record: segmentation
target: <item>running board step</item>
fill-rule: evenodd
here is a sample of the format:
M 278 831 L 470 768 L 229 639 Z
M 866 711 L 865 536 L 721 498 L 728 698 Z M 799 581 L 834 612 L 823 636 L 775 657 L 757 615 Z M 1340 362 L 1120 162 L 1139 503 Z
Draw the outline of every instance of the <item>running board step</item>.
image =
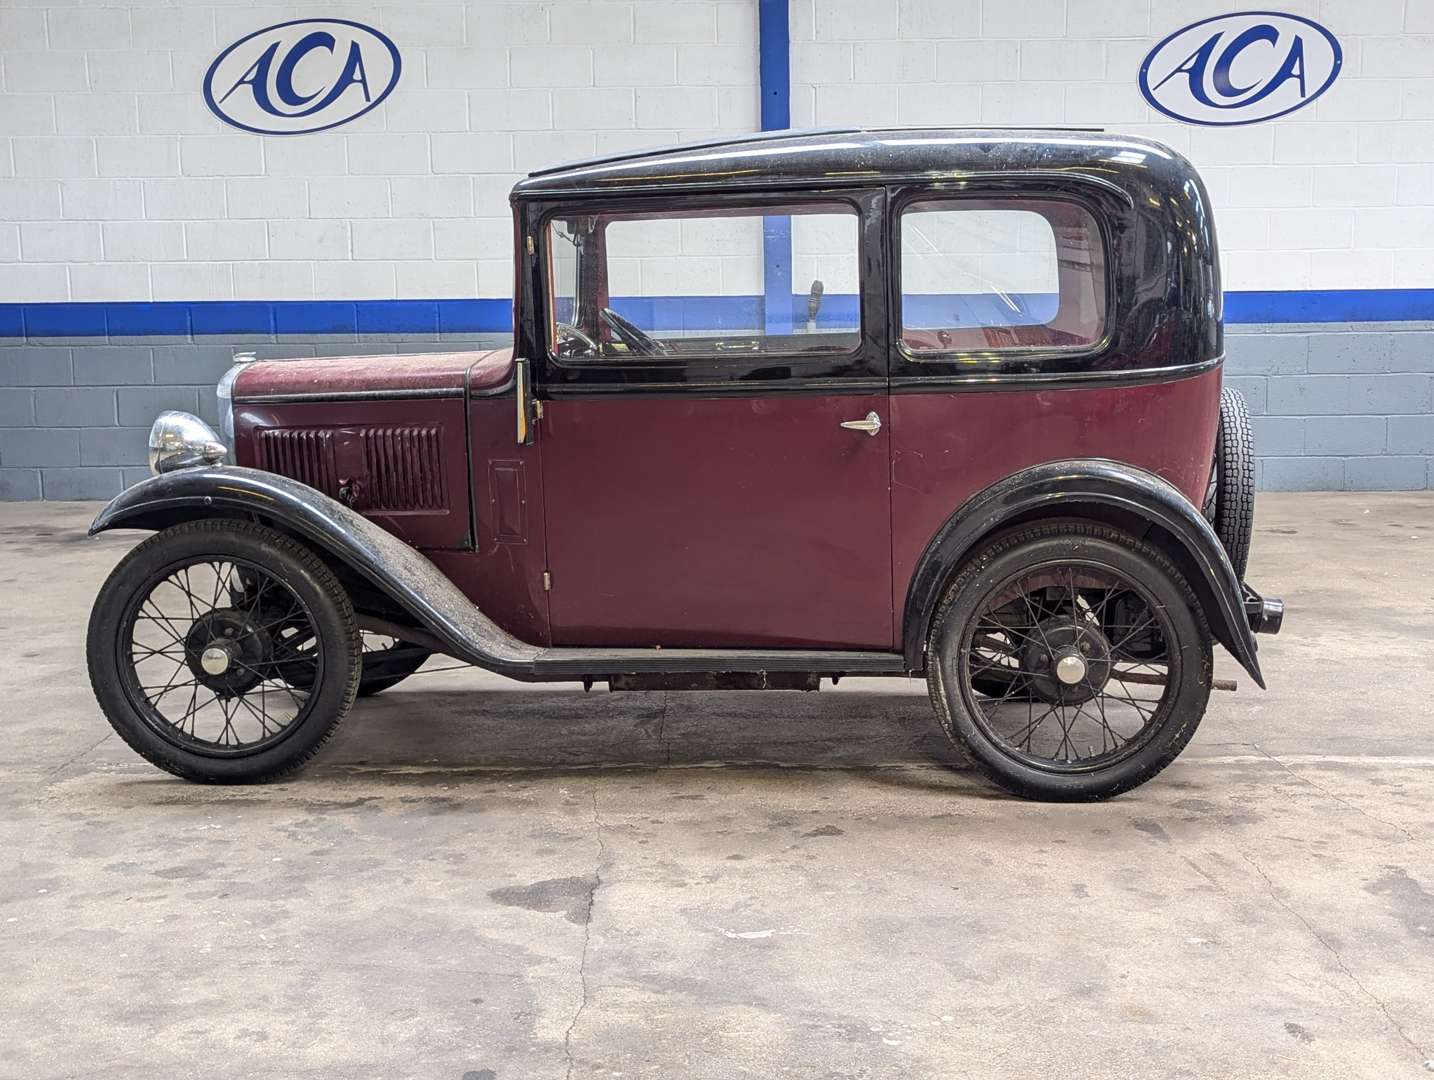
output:
M 795 673 L 827 676 L 882 675 L 905 674 L 905 661 L 900 653 L 811 650 L 679 649 L 607 649 L 551 648 L 539 650 L 533 661 L 533 677 L 539 680 L 576 679 L 583 678 L 606 679 L 616 676 L 756 673 L 760 674 Z

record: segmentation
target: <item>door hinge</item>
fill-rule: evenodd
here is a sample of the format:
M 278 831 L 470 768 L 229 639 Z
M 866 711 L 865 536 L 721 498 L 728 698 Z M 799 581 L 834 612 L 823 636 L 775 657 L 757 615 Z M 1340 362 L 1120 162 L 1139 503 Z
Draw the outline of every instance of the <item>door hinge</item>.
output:
M 544 415 L 544 408 L 541 400 L 534 398 L 532 401 L 534 421 L 541 420 Z
M 535 242 L 533 237 L 530 233 L 526 238 L 526 247 L 527 255 L 531 256 L 535 255 Z
M 543 589 L 546 592 L 550 592 L 552 588 L 552 578 L 550 572 L 545 570 L 542 575 Z

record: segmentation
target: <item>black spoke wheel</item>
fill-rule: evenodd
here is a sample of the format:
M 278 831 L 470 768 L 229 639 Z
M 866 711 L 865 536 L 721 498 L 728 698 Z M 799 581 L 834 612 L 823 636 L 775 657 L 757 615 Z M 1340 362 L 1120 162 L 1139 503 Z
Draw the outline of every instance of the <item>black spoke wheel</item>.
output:
M 1197 602 L 1179 572 L 1159 550 L 1120 531 L 1091 523 L 1037 526 L 1001 540 L 971 560 L 948 589 L 933 626 L 928 653 L 928 673 L 934 705 L 948 735 L 998 784 L 1022 796 L 1053 799 L 1090 799 L 1111 796 L 1142 783 L 1164 768 L 1188 742 L 1203 714 L 1211 685 L 1212 644 Z
M 281 534 L 249 523 L 212 520 L 178 525 L 147 540 L 122 560 L 100 591 L 91 620 L 88 646 L 91 680 L 103 710 L 119 734 L 148 760 L 180 776 L 203 781 L 267 780 L 298 767 L 320 747 L 352 704 L 361 667 L 353 611 L 345 590 L 314 553 Z

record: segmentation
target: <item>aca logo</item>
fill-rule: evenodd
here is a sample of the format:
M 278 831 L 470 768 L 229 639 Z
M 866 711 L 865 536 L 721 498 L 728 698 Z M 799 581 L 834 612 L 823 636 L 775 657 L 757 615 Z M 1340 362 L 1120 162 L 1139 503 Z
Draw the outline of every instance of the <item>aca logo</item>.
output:
M 1252 123 L 1284 115 L 1311 103 L 1332 85 L 1342 66 L 1342 50 L 1336 38 L 1327 29 L 1304 17 L 1270 12 L 1249 12 L 1213 17 L 1190 25 L 1163 39 L 1146 57 L 1139 72 L 1139 85 L 1147 101 L 1159 111 L 1178 120 L 1205 125 L 1235 125 Z
M 378 106 L 397 84 L 402 66 L 395 44 L 380 32 L 358 23 L 339 19 L 307 19 L 266 27 L 233 43 L 216 58 L 206 73 L 203 87 L 206 104 L 224 122 L 247 131 L 263 134 L 299 134 L 332 128 L 355 119 Z

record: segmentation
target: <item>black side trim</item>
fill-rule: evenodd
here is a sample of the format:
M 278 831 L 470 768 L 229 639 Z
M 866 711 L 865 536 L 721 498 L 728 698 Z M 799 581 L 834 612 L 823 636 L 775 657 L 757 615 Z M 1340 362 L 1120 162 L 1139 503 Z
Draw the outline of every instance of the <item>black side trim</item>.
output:
M 1152 473 L 1102 458 L 1051 462 L 1018 472 L 988 487 L 964 503 L 930 541 L 917 566 L 909 588 L 903 618 L 903 640 L 907 664 L 915 671 L 923 668 L 927 633 L 942 592 L 955 571 L 989 536 L 1014 525 L 1044 518 L 1093 517 L 1139 529 L 1177 561 L 1200 601 L 1213 633 L 1261 688 L 1265 686 L 1256 655 L 1257 647 L 1246 611 L 1246 596 L 1224 549 L 1203 515 L 1176 488 Z
M 91 524 L 90 535 L 116 528 L 162 529 L 185 520 L 210 517 L 236 517 L 271 522 L 289 531 L 367 580 L 409 616 L 441 651 L 493 672 L 524 681 L 568 681 L 587 677 L 655 673 L 812 672 L 823 674 L 899 674 L 905 671 L 901 654 L 813 650 L 605 649 L 546 648 L 519 641 L 487 618 L 428 558 L 336 500 L 289 478 L 239 466 L 179 470 L 146 480 L 126 490 L 109 503 Z
M 234 404 L 270 404 L 321 401 L 362 401 L 408 399 L 464 398 L 466 392 L 460 387 L 378 390 L 326 391 L 262 394 L 250 394 L 234 398 Z
M 921 376 L 895 376 L 890 381 L 891 392 L 904 394 L 949 391 L 976 392 L 991 392 L 1026 389 L 1052 390 L 1102 387 L 1119 387 L 1176 381 L 1205 374 L 1221 366 L 1225 360 L 1223 354 L 1198 363 L 1166 367 L 1103 371 L 1095 370 L 1076 372 L 1034 372 L 957 376 L 943 375 Z
M 724 396 L 767 396 L 800 393 L 809 393 L 827 395 L 884 393 L 887 389 L 887 380 L 879 378 L 813 377 L 770 382 L 684 381 L 640 383 L 589 384 L 566 385 L 550 384 L 543 388 L 543 397 L 554 399 L 624 396 L 670 396 L 688 394 L 720 394 Z

